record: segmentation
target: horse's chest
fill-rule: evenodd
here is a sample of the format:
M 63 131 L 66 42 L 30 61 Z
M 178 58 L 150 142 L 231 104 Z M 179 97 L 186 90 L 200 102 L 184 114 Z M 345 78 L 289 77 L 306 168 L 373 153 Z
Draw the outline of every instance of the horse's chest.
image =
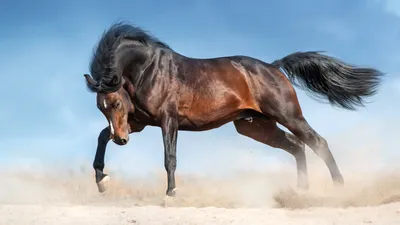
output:
M 134 103 L 135 109 L 136 109 L 144 114 L 153 115 L 157 112 L 154 110 L 158 107 L 156 107 L 157 98 L 156 100 L 153 96 L 147 95 L 137 95 L 133 103 Z

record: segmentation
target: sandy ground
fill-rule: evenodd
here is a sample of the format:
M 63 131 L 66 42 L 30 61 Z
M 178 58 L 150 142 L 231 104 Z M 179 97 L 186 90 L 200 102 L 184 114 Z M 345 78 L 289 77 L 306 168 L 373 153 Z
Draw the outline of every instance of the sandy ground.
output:
M 194 224 L 257 224 L 314 225 L 322 225 L 347 224 L 351 225 L 364 224 L 372 224 L 391 225 L 400 224 L 400 204 L 390 204 L 383 206 L 340 209 L 318 208 L 312 208 L 304 210 L 289 211 L 281 209 L 224 209 L 212 207 L 202 208 L 187 207 L 183 208 L 164 208 L 155 206 L 135 207 L 103 206 L 54 206 L 26 205 L 7 205 L 1 206 L 0 221 L 1 224 L 51 224 L 68 225 L 73 224 L 77 225 L 98 224 L 120 225 L 125 224 L 163 224 L 167 225 L 178 224 L 185 224 L 189 225 Z
M 224 169 L 230 173 L 222 174 L 223 167 L 217 171 L 221 176 L 182 174 L 181 170 L 177 170 L 177 196 L 173 199 L 165 199 L 166 176 L 161 164 L 160 170 L 152 174 L 136 176 L 131 173 L 124 174 L 117 168 L 113 171 L 111 166 L 106 167 L 111 177 L 107 192 L 100 194 L 94 181 L 93 170 L 89 167 L 77 167 L 76 163 L 68 163 L 76 170 L 70 170 L 61 164 L 57 169 L 53 165 L 46 169 L 41 169 L 35 166 L 22 170 L 16 164 L 13 169 L 1 171 L 0 192 L 0 225 L 23 225 L 66 224 L 78 225 L 105 224 L 109 225 L 134 224 L 164 225 L 181 224 L 241 224 L 250 225 L 263 224 L 286 225 L 294 224 L 321 225 L 327 224 L 334 225 L 380 224 L 385 225 L 400 224 L 400 167 L 398 155 L 389 155 L 383 151 L 384 147 L 377 137 L 362 136 L 358 141 L 351 135 L 367 129 L 357 129 L 330 141 L 345 180 L 345 186 L 340 188 L 334 187 L 325 164 L 309 150 L 307 154 L 309 172 L 310 190 L 306 192 L 295 190 L 297 178 L 294 162 L 277 169 L 266 171 L 244 170 L 235 171 Z M 132 161 L 124 156 L 117 161 L 122 164 L 128 164 Z M 243 161 L 243 154 L 236 157 Z M 389 149 L 393 152 L 397 152 L 397 148 Z
M 282 171 L 268 174 L 244 172 L 222 178 L 211 178 L 186 175 L 178 175 L 178 196 L 174 199 L 164 199 L 165 178 L 161 172 L 145 178 L 136 178 L 124 179 L 115 177 L 110 181 L 108 191 L 102 194 L 98 193 L 91 173 L 87 171 L 79 174 L 70 174 L 62 179 L 57 176 L 46 174 L 32 176 L 30 173 L 5 174 L 0 191 L 0 225 L 45 224 L 107 224 L 111 225 L 132 224 L 259 224 L 293 224 L 344 225 L 369 224 L 400 224 L 400 172 L 370 174 L 347 174 L 347 185 L 341 189 L 333 187 L 329 176 L 314 174 L 310 181 L 311 189 L 307 192 L 299 192 L 294 188 L 295 176 L 292 169 L 292 173 Z

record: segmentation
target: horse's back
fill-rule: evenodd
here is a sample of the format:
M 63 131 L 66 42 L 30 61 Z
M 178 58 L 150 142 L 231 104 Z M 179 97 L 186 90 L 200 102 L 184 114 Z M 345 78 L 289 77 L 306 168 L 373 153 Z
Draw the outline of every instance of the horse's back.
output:
M 234 93 L 238 96 L 246 101 L 252 101 L 252 98 L 274 92 L 278 92 L 282 89 L 292 89 L 293 87 L 285 75 L 276 66 L 258 59 L 242 55 L 236 55 L 214 58 L 199 59 L 191 58 L 186 58 L 180 62 L 178 73 L 178 78 L 189 90 L 195 94 L 205 94 L 212 98 L 224 95 L 228 92 Z M 270 92 L 264 94 L 264 92 Z
M 279 111 L 284 110 L 289 107 L 295 107 L 296 111 L 300 111 L 296 92 L 292 84 L 286 75 L 276 66 L 258 59 L 246 56 L 233 56 L 225 58 L 230 62 L 225 66 L 230 66 L 238 72 L 232 72 L 232 74 L 226 76 L 233 80 L 237 77 L 241 77 L 245 78 L 242 82 L 246 88 L 246 92 L 241 92 L 242 107 L 246 109 L 252 109 L 259 112 L 267 113 L 273 115 Z M 236 83 L 230 83 L 236 85 L 240 86 L 237 81 Z M 225 76 L 222 73 L 221 76 Z
M 179 114 L 182 119 L 181 125 L 189 129 L 206 129 L 216 127 L 229 121 L 237 119 L 242 112 L 250 110 L 261 113 L 266 105 L 279 104 L 282 92 L 290 89 L 287 79 L 279 69 L 272 65 L 251 57 L 237 55 L 239 56 L 231 56 L 215 58 L 201 59 L 185 58 L 180 60 L 178 66 L 176 79 L 178 80 L 179 95 L 178 108 Z

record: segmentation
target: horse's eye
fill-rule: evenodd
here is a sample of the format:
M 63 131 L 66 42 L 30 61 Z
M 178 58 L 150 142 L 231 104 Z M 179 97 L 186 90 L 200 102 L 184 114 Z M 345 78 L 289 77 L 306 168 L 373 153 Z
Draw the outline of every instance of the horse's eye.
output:
M 118 101 L 115 103 L 115 107 L 116 109 L 120 109 L 122 105 L 120 101 Z

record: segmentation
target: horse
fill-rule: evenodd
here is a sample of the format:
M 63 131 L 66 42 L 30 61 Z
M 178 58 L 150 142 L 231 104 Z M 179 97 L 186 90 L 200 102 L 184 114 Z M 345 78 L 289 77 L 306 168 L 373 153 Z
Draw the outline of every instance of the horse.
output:
M 297 168 L 297 188 L 304 190 L 309 189 L 307 166 L 305 152 L 305 145 L 309 146 L 325 163 L 330 173 L 334 185 L 344 186 L 344 179 L 326 140 L 311 127 L 303 115 L 294 86 L 301 87 L 311 93 L 315 100 L 348 110 L 357 110 L 357 107 L 365 107 L 367 98 L 376 94 L 381 81 L 382 72 L 377 69 L 355 66 L 319 51 L 295 52 L 270 63 L 246 55 L 238 55 L 210 58 L 192 58 L 174 51 L 171 47 L 140 27 L 127 22 L 116 22 L 104 31 L 98 43 L 94 48 L 89 68 L 91 74 L 83 73 L 88 91 L 96 94 L 97 107 L 108 121 L 108 125 L 98 135 L 96 152 L 93 163 L 99 193 L 106 191 L 106 182 L 110 180 L 109 175 L 103 172 L 106 144 L 111 140 L 118 145 L 126 145 L 129 140 L 129 134 L 142 131 L 146 126 L 161 127 L 164 152 L 164 166 L 167 177 L 166 197 L 172 197 L 176 195 L 175 173 L 177 164 L 176 152 L 178 131 L 207 131 L 232 122 L 237 132 L 246 137 L 275 148 L 282 149 L 294 157 Z M 278 123 L 287 128 L 291 133 L 278 128 Z

